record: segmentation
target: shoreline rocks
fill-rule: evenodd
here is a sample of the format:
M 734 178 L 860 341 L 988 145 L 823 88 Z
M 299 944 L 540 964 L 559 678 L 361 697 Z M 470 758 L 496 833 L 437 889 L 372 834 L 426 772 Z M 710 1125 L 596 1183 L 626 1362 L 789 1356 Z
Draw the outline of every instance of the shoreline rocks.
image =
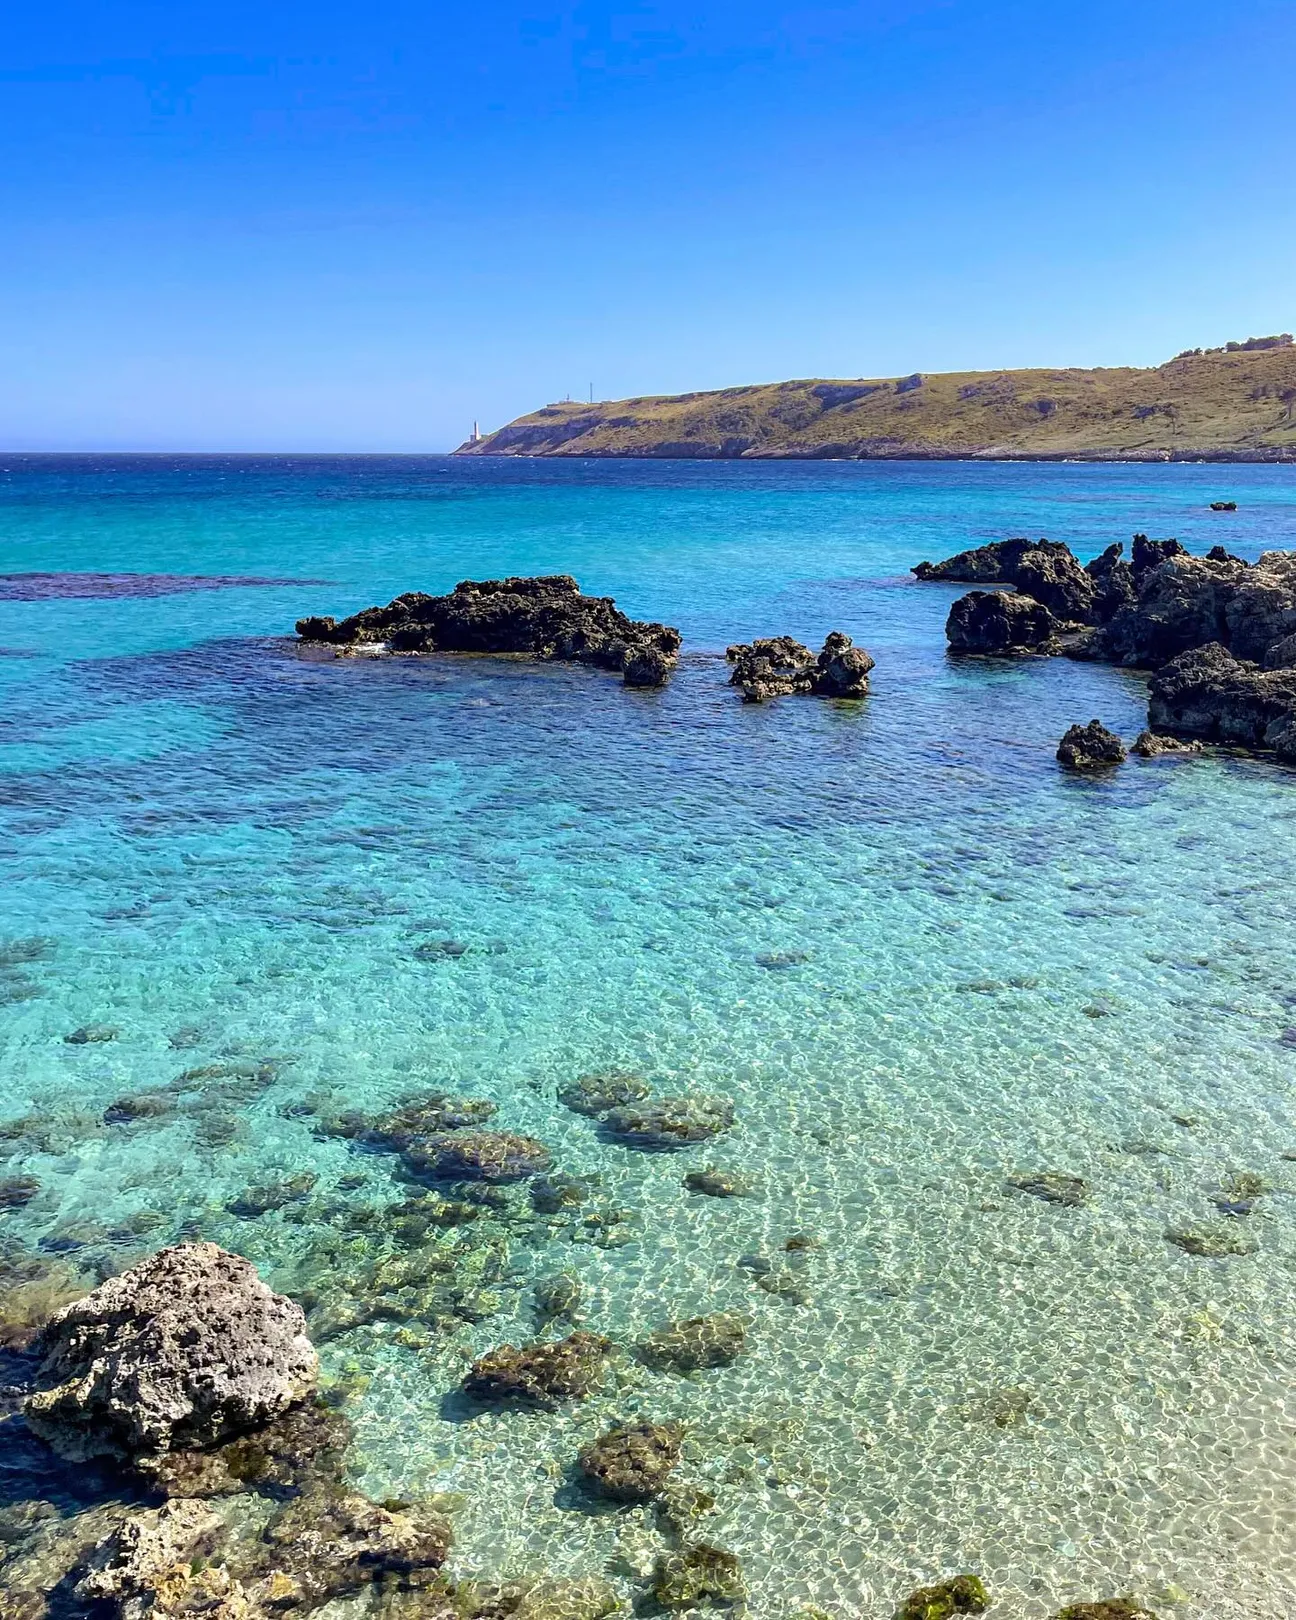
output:
M 1014 656 L 1052 653 L 1059 649 L 1058 624 L 1047 607 L 1027 596 L 999 591 L 974 591 L 953 603 L 947 619 L 946 634 L 951 650 L 957 652 Z
M 260 1427 L 306 1399 L 315 1388 L 319 1370 L 302 1311 L 295 1303 L 270 1291 L 249 1262 L 208 1242 L 165 1248 L 56 1313 L 37 1341 L 41 1358 L 24 1410 L 29 1426 L 63 1458 L 75 1462 L 101 1456 L 130 1461 L 137 1456 L 215 1444 Z
M 630 687 L 662 686 L 677 664 L 681 637 L 672 626 L 632 620 L 615 608 L 613 598 L 585 596 L 571 575 L 460 581 L 451 593 L 439 596 L 409 591 L 384 606 L 369 607 L 340 621 L 330 616 L 299 619 L 295 631 L 302 642 L 331 646 L 341 651 L 384 650 L 394 653 L 476 653 L 523 654 L 539 660 L 582 663 L 618 672 Z
M 1153 675 L 1149 691 L 1149 724 L 1153 731 L 1256 749 L 1272 749 L 1282 761 L 1296 763 L 1296 669 L 1261 669 L 1257 664 L 1238 659 L 1217 641 L 1178 655 Z
M 842 699 L 860 698 L 868 694 L 870 673 L 876 662 L 864 649 L 855 647 L 849 635 L 835 630 L 828 635 L 818 656 L 804 645 L 787 636 L 759 639 L 750 644 L 734 644 L 726 649 L 726 658 L 734 667 L 728 684 L 741 688 L 744 703 L 760 703 L 785 695 L 803 694 Z

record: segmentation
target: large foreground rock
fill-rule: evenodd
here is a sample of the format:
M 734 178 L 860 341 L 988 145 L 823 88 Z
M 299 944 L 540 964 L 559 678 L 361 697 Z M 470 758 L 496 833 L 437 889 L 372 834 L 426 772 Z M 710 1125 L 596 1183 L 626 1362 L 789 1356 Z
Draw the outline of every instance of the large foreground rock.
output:
M 571 575 L 460 582 L 449 595 L 433 596 L 418 592 L 404 593 L 385 606 L 370 607 L 338 622 L 333 616 L 302 618 L 295 627 L 300 639 L 346 649 L 383 646 L 395 653 L 463 652 L 525 654 L 538 659 L 584 663 L 620 672 L 630 686 L 662 685 L 679 659 L 680 632 L 660 623 L 633 621 L 618 610 L 612 598 L 585 596 Z
M 1296 669 L 1263 670 L 1256 664 L 1235 658 L 1223 645 L 1213 643 L 1178 656 L 1154 675 L 1150 684 L 1149 725 L 1154 732 L 1254 748 L 1272 749 L 1283 760 L 1296 763 Z
M 307 1397 L 316 1382 L 319 1367 L 299 1306 L 267 1288 L 249 1262 L 208 1242 L 164 1249 L 60 1311 L 45 1328 L 38 1345 L 42 1358 L 25 1410 L 29 1425 L 61 1455 L 73 1461 L 101 1456 L 125 1459 L 215 1444 L 259 1427 Z
M 729 684 L 742 688 L 744 702 L 762 702 L 782 695 L 807 694 L 832 698 L 859 698 L 868 694 L 870 673 L 876 662 L 865 650 L 854 646 L 850 637 L 838 630 L 830 633 L 817 656 L 807 647 L 788 636 L 760 639 L 750 644 L 734 644 L 726 650 L 726 659 L 735 666 Z

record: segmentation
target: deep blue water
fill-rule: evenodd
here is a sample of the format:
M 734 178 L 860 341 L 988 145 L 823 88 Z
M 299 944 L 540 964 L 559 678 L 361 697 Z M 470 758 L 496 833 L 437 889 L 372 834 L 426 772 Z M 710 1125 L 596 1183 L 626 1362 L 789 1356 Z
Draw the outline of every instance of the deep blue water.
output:
M 602 1246 L 569 1220 L 442 1235 L 490 1278 L 494 1309 L 454 1325 L 381 1321 L 326 1341 L 328 1372 L 352 1388 L 356 1479 L 373 1492 L 458 1491 L 460 1569 L 610 1571 L 627 1594 L 656 1545 L 649 1515 L 573 1513 L 555 1484 L 581 1444 L 614 1417 L 638 1410 L 690 1424 L 688 1471 L 718 1499 L 700 1531 L 744 1559 L 755 1616 L 889 1614 L 907 1586 L 951 1568 L 981 1568 L 1025 1620 L 1077 1598 L 1137 1590 L 1167 1613 L 1218 1620 L 1285 1613 L 1296 1601 L 1290 1518 L 1296 1341 L 1292 1327 L 1295 1048 L 1280 1038 L 1296 1017 L 1296 776 L 1263 761 L 1220 756 L 1130 763 L 1101 781 L 1068 778 L 1052 755 L 1066 725 L 1096 715 L 1131 739 L 1144 719 L 1143 677 L 1062 660 L 1001 664 L 947 658 L 942 623 L 957 589 L 913 583 L 909 565 L 1007 534 L 1049 535 L 1086 556 L 1138 530 L 1251 556 L 1296 544 L 1296 481 L 1290 468 L 1090 465 L 565 463 L 398 458 L 0 457 L 0 575 L 0 607 L 0 1122 L 36 1115 L 0 1171 L 41 1181 L 33 1202 L 0 1215 L 5 1238 L 103 1271 L 168 1238 L 202 1233 L 250 1255 L 277 1285 L 304 1294 L 372 1258 L 336 1212 L 404 1197 L 390 1160 L 314 1135 L 306 1108 L 369 1108 L 441 1085 L 496 1099 L 502 1123 L 543 1137 L 568 1172 L 596 1177 L 595 1212 L 624 1211 L 624 1245 Z M 470 577 L 558 571 L 684 633 L 685 661 L 664 693 L 631 693 L 598 671 L 489 660 L 318 661 L 294 651 L 292 621 Z M 448 1421 L 441 1403 L 474 1353 L 533 1331 L 530 1283 L 560 1268 L 580 1277 L 587 1324 L 624 1342 L 670 1316 L 736 1308 L 752 1322 L 750 1354 L 732 1368 L 678 1381 L 620 1362 L 605 1393 L 571 1412 Z M 554 1098 L 565 1079 L 610 1066 L 638 1070 L 663 1091 L 719 1091 L 738 1106 L 734 1134 L 676 1158 L 613 1147 Z M 879 662 L 865 703 L 743 706 L 725 683 L 727 642 L 781 632 L 817 642 L 833 627 L 848 630 Z M 1220 1223 L 1209 1195 L 1240 1170 L 1273 1186 L 1243 1222 L 1255 1255 L 1193 1260 L 1163 1237 L 1167 1228 Z M 104 1107 L 200 1065 L 268 1060 L 275 1078 L 253 1093 L 216 1079 L 155 1120 L 104 1126 Z M 250 1220 L 225 1207 L 247 1186 L 306 1168 L 319 1177 L 310 1199 Z M 1093 1200 L 1066 1210 L 1006 1190 L 1007 1176 L 1044 1168 L 1086 1176 Z M 720 1203 L 684 1191 L 685 1169 L 712 1162 L 752 1175 L 759 1196 Z M 755 1289 L 750 1253 L 799 1266 L 806 1304 Z M 86 1023 L 118 1027 L 115 1040 L 70 1046 L 63 1036 Z M 431 961 L 417 946 L 448 937 L 468 950 Z M 820 1245 L 788 1263 L 782 1244 L 800 1230 Z

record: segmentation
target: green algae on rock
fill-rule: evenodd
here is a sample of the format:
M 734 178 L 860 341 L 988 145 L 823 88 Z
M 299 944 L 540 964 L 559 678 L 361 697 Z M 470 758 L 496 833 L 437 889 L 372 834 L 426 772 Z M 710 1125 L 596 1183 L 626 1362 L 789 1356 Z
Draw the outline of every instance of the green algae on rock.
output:
M 580 1330 L 557 1342 L 499 1346 L 474 1361 L 461 1386 L 466 1394 L 485 1402 L 517 1401 L 549 1407 L 566 1400 L 583 1398 L 596 1387 L 611 1346 L 609 1339 Z
M 1082 1602 L 1066 1606 L 1056 1614 L 1053 1620 L 1158 1620 L 1156 1615 L 1131 1597 L 1089 1602 Z
M 677 1423 L 657 1424 L 645 1420 L 609 1430 L 582 1450 L 578 1459 L 582 1473 L 608 1497 L 621 1502 L 647 1501 L 659 1492 L 679 1460 L 683 1430 Z
M 658 1603 L 668 1609 L 687 1609 L 699 1604 L 732 1604 L 741 1601 L 747 1593 L 739 1561 L 733 1553 L 699 1541 L 662 1555 L 655 1566 L 651 1590 Z
M 951 1620 L 955 1616 L 965 1614 L 978 1615 L 986 1612 L 990 1604 L 989 1594 L 981 1580 L 973 1575 L 963 1574 L 917 1590 L 906 1599 L 896 1611 L 895 1620 Z
M 639 1342 L 635 1349 L 639 1359 L 654 1370 L 666 1370 L 684 1373 L 731 1365 L 744 1350 L 746 1342 L 746 1323 L 737 1313 L 721 1312 L 670 1323 Z

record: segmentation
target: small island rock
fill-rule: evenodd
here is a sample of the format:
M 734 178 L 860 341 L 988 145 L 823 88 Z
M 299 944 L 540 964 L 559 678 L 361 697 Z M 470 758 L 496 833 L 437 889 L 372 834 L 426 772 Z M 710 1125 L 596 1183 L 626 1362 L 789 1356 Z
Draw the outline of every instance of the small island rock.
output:
M 1093 770 L 1120 764 L 1127 758 L 1127 752 L 1121 739 L 1101 724 L 1096 718 L 1085 725 L 1073 724 L 1064 735 L 1059 744 L 1056 757 L 1060 763 L 1073 770 Z
M 727 649 L 726 658 L 734 667 L 729 684 L 742 688 L 744 702 L 759 703 L 784 695 L 807 694 L 833 698 L 858 698 L 867 695 L 869 675 L 876 662 L 841 631 L 830 632 L 818 656 L 802 644 L 787 636 L 759 639 L 750 644 L 734 644 Z

